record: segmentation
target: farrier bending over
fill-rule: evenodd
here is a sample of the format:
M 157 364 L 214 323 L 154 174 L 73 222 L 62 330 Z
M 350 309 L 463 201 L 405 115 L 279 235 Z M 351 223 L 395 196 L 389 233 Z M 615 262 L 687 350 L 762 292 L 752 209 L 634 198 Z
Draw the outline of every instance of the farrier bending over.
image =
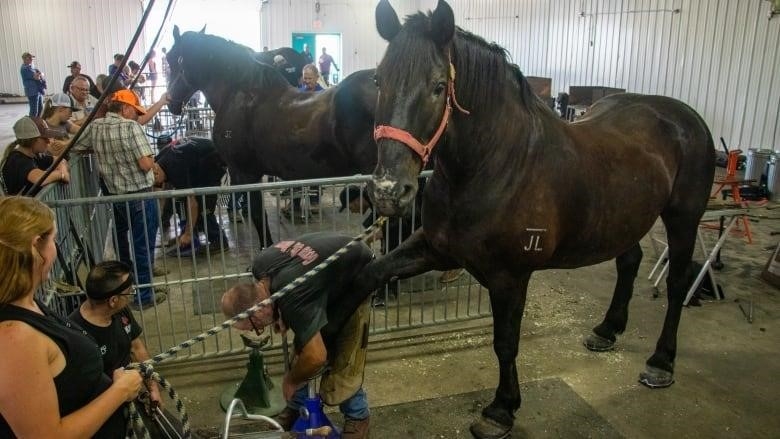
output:
M 322 271 L 276 300 L 272 305 L 261 308 L 248 319 L 234 325 L 239 329 L 261 328 L 273 324 L 278 332 L 293 329 L 295 356 L 290 369 L 283 378 L 283 393 L 289 404 L 277 418 L 286 431 L 291 428 L 307 395 L 307 380 L 315 376 L 327 363 L 330 368 L 322 377 L 320 395 L 325 403 L 332 405 L 338 404 L 345 417 L 343 439 L 367 438 L 369 426 L 369 410 L 366 394 L 362 387 L 368 331 L 368 302 L 364 299 L 356 303 L 355 298 L 369 296 L 353 289 L 353 278 L 373 257 L 373 253 L 363 242 L 355 244 Z M 253 285 L 244 284 L 235 286 L 226 292 L 222 299 L 222 308 L 226 315 L 233 316 L 259 302 L 266 299 L 292 281 L 315 267 L 350 241 L 350 237 L 332 232 L 317 232 L 303 235 L 296 239 L 284 240 L 263 250 L 254 260 L 252 270 L 255 281 Z

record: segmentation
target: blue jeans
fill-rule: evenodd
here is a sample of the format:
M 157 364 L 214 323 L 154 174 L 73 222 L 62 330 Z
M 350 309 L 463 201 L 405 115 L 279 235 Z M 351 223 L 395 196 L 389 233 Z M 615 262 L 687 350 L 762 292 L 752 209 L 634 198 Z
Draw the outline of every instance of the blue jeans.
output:
M 340 412 L 347 418 L 359 420 L 367 418 L 370 414 L 366 392 L 361 386 L 354 395 L 338 405 Z M 297 411 L 303 406 L 308 395 L 308 385 L 306 385 L 296 391 L 291 400 L 287 402 L 287 406 Z
M 37 95 L 28 96 L 29 110 L 29 117 L 37 117 L 41 116 L 43 108 L 43 100 L 41 94 L 35 94 Z
M 149 199 L 115 203 L 113 207 L 117 234 L 117 246 L 120 260 L 135 267 L 135 274 L 136 284 L 150 284 L 152 279 L 152 269 L 154 262 L 154 250 L 158 225 L 158 204 L 156 199 Z M 144 304 L 152 303 L 154 299 L 151 286 L 137 289 L 136 300 Z M 132 255 L 130 249 L 130 242 L 128 238 L 128 232 L 132 238 Z

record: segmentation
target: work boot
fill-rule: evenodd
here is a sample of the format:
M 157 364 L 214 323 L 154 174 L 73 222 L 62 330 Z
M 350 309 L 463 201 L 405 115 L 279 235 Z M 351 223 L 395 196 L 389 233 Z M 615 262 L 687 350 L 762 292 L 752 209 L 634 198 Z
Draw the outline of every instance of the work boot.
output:
M 359 419 L 346 418 L 343 429 L 342 439 L 366 439 L 369 437 L 370 417 L 366 417 L 365 419 L 357 420 Z
M 273 417 L 274 420 L 280 424 L 285 431 L 290 431 L 295 423 L 299 416 L 299 411 L 290 407 L 285 407 L 280 413 Z

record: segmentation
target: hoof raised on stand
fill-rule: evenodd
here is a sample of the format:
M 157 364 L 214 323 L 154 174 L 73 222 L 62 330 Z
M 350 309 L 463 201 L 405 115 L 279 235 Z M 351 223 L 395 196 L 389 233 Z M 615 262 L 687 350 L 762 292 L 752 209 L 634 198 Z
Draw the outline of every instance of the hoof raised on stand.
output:
M 599 352 L 608 351 L 614 349 L 615 341 L 602 337 L 594 333 L 590 333 L 583 341 L 583 343 L 588 350 Z
M 640 373 L 639 382 L 644 385 L 650 388 L 663 388 L 671 386 L 674 382 L 673 373 L 662 369 L 651 366 L 647 366 L 644 372 Z
M 470 432 L 475 438 L 482 439 L 500 439 L 508 437 L 512 429 L 512 425 L 504 425 L 484 416 L 474 422 L 470 427 Z

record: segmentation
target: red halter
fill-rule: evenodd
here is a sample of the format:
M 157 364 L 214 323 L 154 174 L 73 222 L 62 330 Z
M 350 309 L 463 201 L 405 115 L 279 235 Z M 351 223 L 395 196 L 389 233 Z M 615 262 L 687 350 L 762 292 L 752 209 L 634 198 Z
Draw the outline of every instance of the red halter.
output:
M 450 60 L 450 77 L 447 84 L 447 94 L 446 103 L 443 116 L 438 128 L 433 136 L 428 143 L 424 145 L 406 130 L 386 125 L 380 125 L 375 127 L 374 134 L 374 138 L 377 142 L 383 138 L 388 138 L 402 143 L 411 149 L 420 156 L 424 167 L 428 160 L 433 149 L 439 140 L 445 129 L 452 111 L 452 102 L 463 114 L 470 114 L 470 112 L 462 108 L 458 103 L 455 94 L 454 82 L 455 80 L 455 68 Z

